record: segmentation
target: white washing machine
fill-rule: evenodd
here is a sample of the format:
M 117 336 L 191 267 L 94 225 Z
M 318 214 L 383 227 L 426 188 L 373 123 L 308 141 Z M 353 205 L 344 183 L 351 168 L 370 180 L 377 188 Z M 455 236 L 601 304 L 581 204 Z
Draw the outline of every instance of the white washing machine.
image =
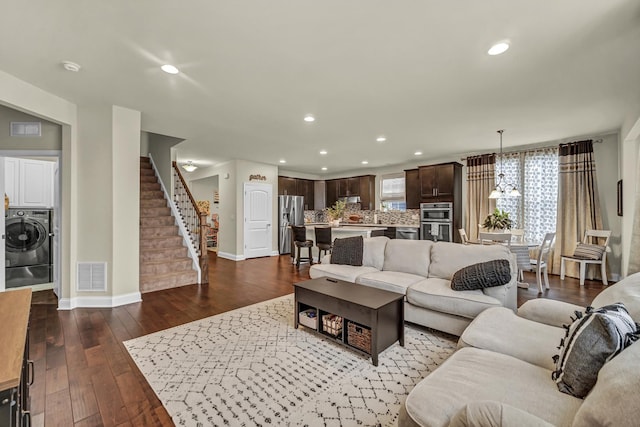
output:
M 5 217 L 6 233 L 6 247 L 5 251 L 6 265 L 6 288 L 12 288 L 52 282 L 51 221 L 52 210 L 48 209 L 27 209 L 11 208 L 6 211 Z

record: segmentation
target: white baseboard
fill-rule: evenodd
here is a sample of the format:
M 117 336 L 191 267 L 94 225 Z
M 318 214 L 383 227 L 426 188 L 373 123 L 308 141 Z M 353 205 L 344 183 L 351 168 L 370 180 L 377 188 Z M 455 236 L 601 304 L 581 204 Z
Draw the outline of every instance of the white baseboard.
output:
M 72 298 L 61 298 L 59 301 L 58 310 L 70 310 L 76 308 L 111 308 L 142 301 L 140 292 L 128 293 L 130 294 L 118 295 L 113 297 L 109 296 L 98 296 L 94 297 L 88 296 L 84 296 Z
M 272 251 L 271 255 L 269 256 L 278 256 L 280 255 L 279 252 L 280 251 Z
M 245 259 L 244 255 L 237 255 L 229 253 L 219 251 L 218 253 L 218 257 L 231 260 L 234 261 L 240 261 L 245 260 Z

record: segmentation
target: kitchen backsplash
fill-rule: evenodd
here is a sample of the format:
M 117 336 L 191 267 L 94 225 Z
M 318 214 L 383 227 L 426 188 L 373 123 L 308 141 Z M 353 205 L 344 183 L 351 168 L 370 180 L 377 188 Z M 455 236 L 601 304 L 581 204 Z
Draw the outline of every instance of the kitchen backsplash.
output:
M 378 223 L 385 224 L 412 225 L 419 225 L 419 219 L 420 211 L 416 209 L 404 211 L 395 211 L 385 212 L 377 210 L 359 210 L 359 203 L 353 207 L 347 206 L 342 222 L 347 223 L 349 215 L 356 214 L 362 217 L 362 223 L 371 224 L 375 223 L 374 216 L 378 221 Z M 305 211 L 305 223 L 322 223 L 329 222 L 325 211 Z

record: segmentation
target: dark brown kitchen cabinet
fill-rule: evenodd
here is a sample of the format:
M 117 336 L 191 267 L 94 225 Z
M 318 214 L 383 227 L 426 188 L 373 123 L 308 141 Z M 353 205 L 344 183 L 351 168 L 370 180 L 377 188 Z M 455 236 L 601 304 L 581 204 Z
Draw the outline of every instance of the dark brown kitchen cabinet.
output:
M 420 192 L 422 201 L 453 201 L 454 196 L 461 192 L 462 176 L 462 165 L 455 162 L 428 166 L 422 166 L 419 168 Z
M 297 191 L 297 179 L 283 176 L 278 176 L 278 195 L 299 195 Z
M 331 207 L 335 204 L 338 199 L 339 195 L 338 196 L 339 190 L 339 180 L 328 180 L 325 182 L 326 198 L 326 206 Z
M 360 191 L 360 178 L 358 177 L 354 177 L 352 178 L 348 178 L 346 179 L 347 183 L 347 196 L 361 196 Z
M 366 176 L 362 176 L 358 178 L 359 188 L 359 192 L 361 207 L 362 210 L 375 210 L 375 175 L 368 175 Z
M 420 177 L 418 169 L 413 169 L 409 170 L 405 170 L 405 191 L 406 209 L 419 209 L 420 207 L 421 198 Z
M 304 196 L 304 210 L 314 210 L 314 180 L 298 179 L 297 186 L 298 191 L 299 195 Z

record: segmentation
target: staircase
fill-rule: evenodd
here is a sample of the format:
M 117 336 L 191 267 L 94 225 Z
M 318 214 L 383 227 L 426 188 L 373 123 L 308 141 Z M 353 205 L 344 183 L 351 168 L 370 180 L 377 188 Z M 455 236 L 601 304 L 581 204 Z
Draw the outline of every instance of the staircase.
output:
M 155 175 L 148 157 L 140 157 L 140 292 L 143 293 L 182 286 L 197 283 L 197 273 L 192 267 L 192 260 L 188 256 L 187 248 L 183 244 L 183 238 L 179 234 L 177 225 L 165 198 L 159 182 Z

